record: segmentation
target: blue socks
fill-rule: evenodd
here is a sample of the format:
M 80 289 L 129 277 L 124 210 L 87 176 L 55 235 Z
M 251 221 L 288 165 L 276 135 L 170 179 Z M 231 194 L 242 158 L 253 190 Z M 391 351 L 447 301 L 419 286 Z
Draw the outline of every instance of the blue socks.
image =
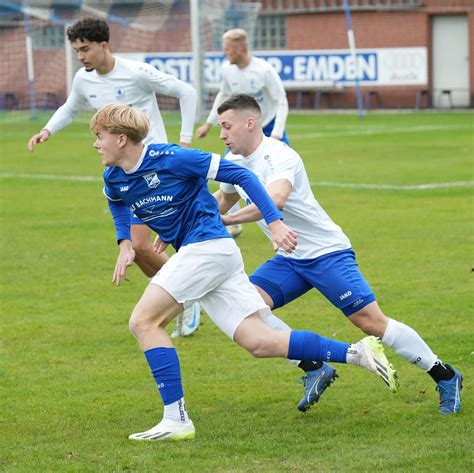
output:
M 309 331 L 293 330 L 290 334 L 288 357 L 290 359 L 306 361 L 321 361 L 342 363 L 346 363 L 346 356 L 350 344 L 341 342 L 326 338 L 318 334 Z
M 175 348 L 156 347 L 148 350 L 144 352 L 147 361 L 160 393 L 165 406 L 173 403 L 184 397 L 181 379 L 180 366 L 178 356 Z M 312 332 L 306 331 L 299 331 L 293 330 L 290 335 L 288 358 L 290 359 L 306 361 L 329 361 L 341 363 L 346 363 L 346 356 L 350 344 L 329 339 Z
M 183 397 L 183 391 L 181 379 L 179 359 L 175 348 L 156 347 L 144 352 L 146 358 L 161 395 L 164 405 L 172 404 Z

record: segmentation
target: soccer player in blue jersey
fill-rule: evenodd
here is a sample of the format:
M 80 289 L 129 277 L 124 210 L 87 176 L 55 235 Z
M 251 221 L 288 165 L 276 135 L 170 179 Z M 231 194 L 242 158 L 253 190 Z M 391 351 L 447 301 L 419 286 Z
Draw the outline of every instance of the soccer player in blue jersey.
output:
M 164 327 L 186 306 L 199 299 L 209 316 L 224 333 L 256 357 L 279 357 L 300 360 L 324 360 L 358 365 L 377 373 L 381 368 L 388 377 L 394 374 L 376 337 L 368 337 L 353 345 L 332 340 L 308 331 L 273 330 L 265 322 L 271 315 L 269 309 L 245 273 L 239 249 L 222 222 L 215 199 L 208 191 L 207 180 L 212 179 L 241 186 L 258 206 L 268 226 L 273 247 L 289 252 L 295 251 L 297 235 L 281 221 L 281 214 L 253 173 L 214 154 L 167 144 L 142 144 L 148 130 L 148 120 L 140 110 L 122 105 L 110 105 L 101 109 L 91 120 L 91 130 L 97 135 L 95 146 L 107 168 L 104 173 L 104 189 L 114 220 L 120 249 L 113 277 L 116 284 L 126 277 L 127 267 L 133 263 L 134 253 L 130 239 L 130 210 L 160 235 L 155 242 L 156 251 L 162 251 L 169 243 L 177 250 L 152 280 L 131 315 L 129 327 L 142 348 L 164 403 L 163 419 L 150 430 L 130 435 L 132 440 L 182 440 L 194 438 L 196 432 L 185 406 L 178 356 Z
M 255 270 L 250 279 L 258 288 L 263 298 L 270 308 L 281 307 L 315 287 L 353 323 L 367 334 L 376 336 L 407 360 L 430 375 L 436 383 L 440 396 L 440 414 L 459 413 L 462 376 L 455 368 L 442 363 L 416 331 L 404 324 L 386 316 L 380 308 L 370 287 L 359 270 L 351 243 L 340 227 L 333 222 L 315 199 L 301 158 L 296 152 L 280 141 L 265 137 L 262 132 L 259 104 L 250 95 L 237 95 L 220 105 L 218 109 L 221 132 L 220 137 L 231 151 L 226 158 L 253 171 L 257 176 L 281 211 L 288 225 L 298 233 L 298 246 L 292 254 L 281 252 Z M 262 214 L 242 187 L 223 183 L 216 194 L 222 214 L 239 199 L 243 198 L 249 205 L 236 213 L 222 217 L 226 225 L 257 221 L 264 232 L 268 234 L 267 224 L 261 218 Z M 298 406 L 299 410 L 305 410 L 318 398 L 316 384 L 329 377 L 333 369 L 326 364 L 323 368 L 307 375 L 305 379 L 306 393 Z

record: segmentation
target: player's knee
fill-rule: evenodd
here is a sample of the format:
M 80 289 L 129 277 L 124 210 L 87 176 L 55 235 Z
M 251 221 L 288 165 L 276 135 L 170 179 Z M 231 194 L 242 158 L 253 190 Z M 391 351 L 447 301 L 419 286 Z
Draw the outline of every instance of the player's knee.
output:
M 377 306 L 370 307 L 370 305 L 363 309 L 362 309 L 349 317 L 350 321 L 365 333 L 369 335 L 373 335 L 378 337 L 382 337 L 385 331 L 388 322 L 388 318 L 383 313 Z
M 140 338 L 142 334 L 148 331 L 150 327 L 150 323 L 149 319 L 138 304 L 134 309 L 130 317 L 129 322 L 129 329 L 132 334 L 138 339 Z
M 269 340 L 262 336 L 257 335 L 245 341 L 244 347 L 253 357 L 258 358 L 264 358 L 270 356 L 271 350 L 271 344 Z

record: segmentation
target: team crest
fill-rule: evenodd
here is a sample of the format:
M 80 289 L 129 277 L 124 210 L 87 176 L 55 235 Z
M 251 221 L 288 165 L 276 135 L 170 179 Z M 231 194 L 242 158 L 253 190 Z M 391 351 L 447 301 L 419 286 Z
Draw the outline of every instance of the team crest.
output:
M 115 98 L 119 101 L 124 101 L 125 99 L 125 92 L 123 88 L 115 88 Z
M 149 188 L 156 188 L 161 182 L 159 178 L 158 177 L 156 172 L 153 172 L 142 176 L 146 181 Z

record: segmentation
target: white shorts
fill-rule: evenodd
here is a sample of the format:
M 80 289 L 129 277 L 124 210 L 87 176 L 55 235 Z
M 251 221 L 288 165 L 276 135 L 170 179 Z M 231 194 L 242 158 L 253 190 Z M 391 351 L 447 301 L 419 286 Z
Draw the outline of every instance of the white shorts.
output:
M 150 283 L 158 285 L 171 295 L 177 302 L 183 304 L 186 308 L 198 299 L 211 319 L 229 338 L 233 339 L 235 331 L 240 324 L 247 316 L 260 311 L 263 318 L 267 316 L 270 310 L 245 272 L 240 250 L 232 238 L 221 238 L 187 245 L 180 248 L 164 265 Z

